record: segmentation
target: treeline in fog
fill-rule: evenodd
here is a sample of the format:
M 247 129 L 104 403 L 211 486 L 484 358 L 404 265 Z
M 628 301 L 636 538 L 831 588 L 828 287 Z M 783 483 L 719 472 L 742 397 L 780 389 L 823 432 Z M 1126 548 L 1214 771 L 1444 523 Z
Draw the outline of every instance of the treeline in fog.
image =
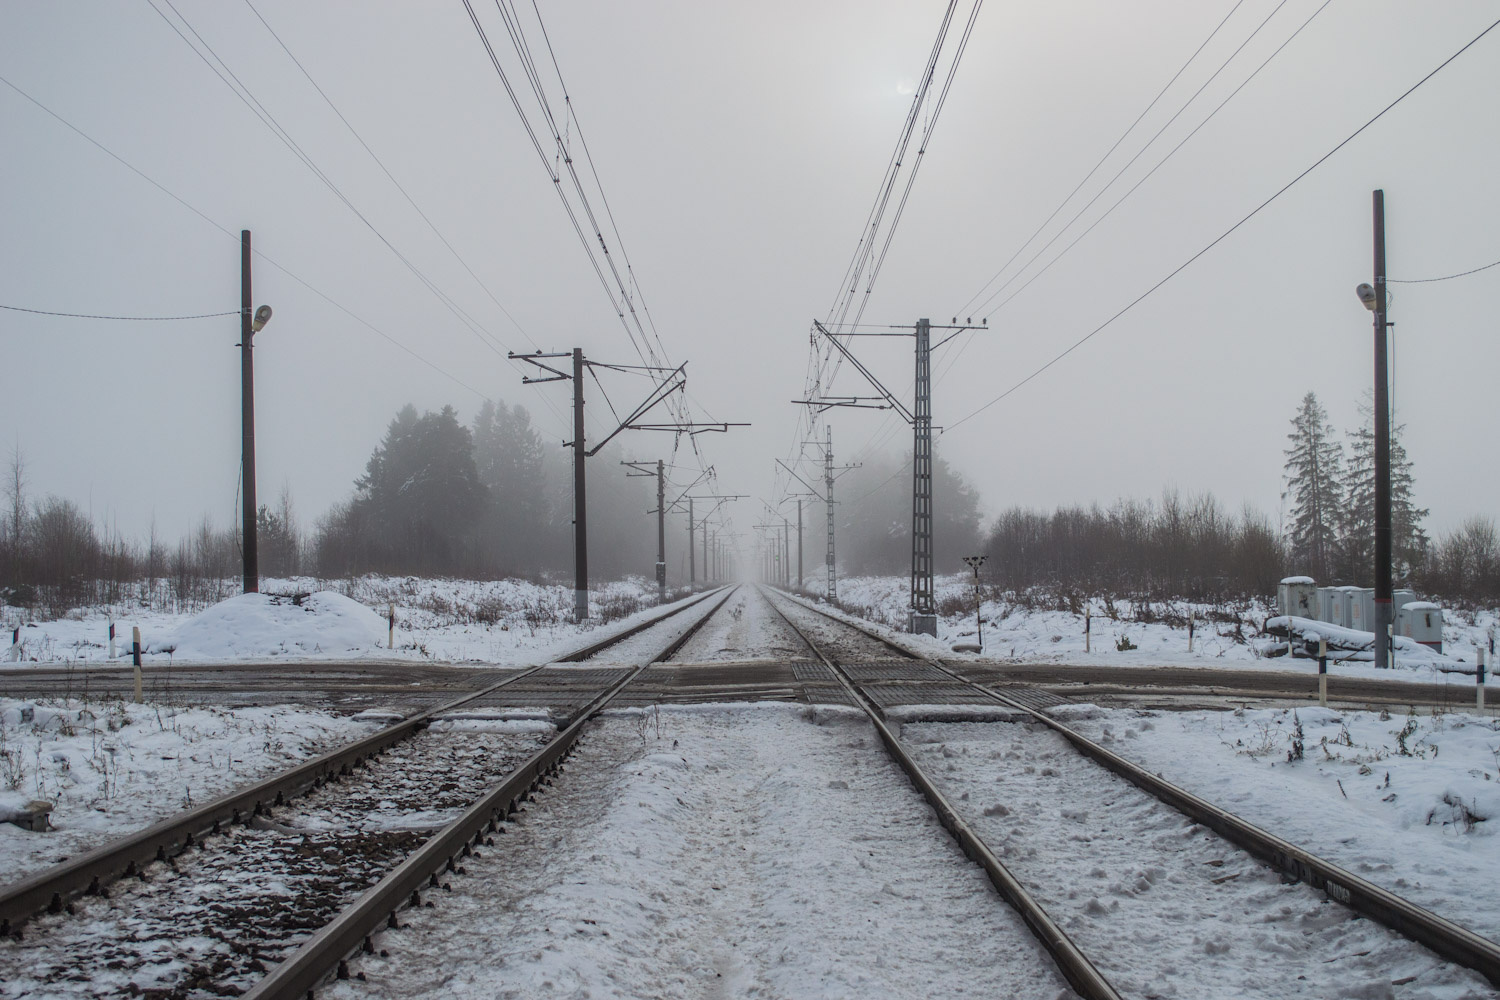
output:
M 261 576 L 275 578 L 306 574 L 328 579 L 371 573 L 572 581 L 572 451 L 540 438 L 523 407 L 486 402 L 467 426 L 452 407 L 420 414 L 409 405 L 394 416 L 346 498 L 305 531 L 288 488 L 257 510 L 258 559 Z M 133 540 L 97 523 L 71 499 L 35 493 L 22 450 L 16 449 L 4 473 L 4 510 L 0 514 L 0 598 L 9 605 L 57 615 L 79 606 L 141 601 L 166 610 L 194 611 L 240 592 L 242 559 L 238 525 L 222 529 L 207 518 L 186 537 L 169 543 L 152 531 L 146 540 Z M 592 581 L 654 575 L 656 547 L 655 478 L 627 477 L 621 447 L 612 444 L 588 461 L 589 573 Z M 668 514 L 667 563 L 670 583 L 686 582 L 686 517 Z M 670 459 L 671 437 L 651 438 Z
M 563 576 L 572 574 L 572 452 L 540 437 L 524 408 L 486 401 L 467 427 L 452 407 L 419 415 L 410 404 L 395 414 L 348 498 L 320 520 L 308 547 L 316 573 L 328 578 L 369 572 L 482 578 Z M 654 574 L 656 551 L 655 480 L 627 476 L 621 449 L 612 444 L 587 461 L 590 576 L 595 580 Z M 668 565 L 671 576 L 685 541 L 685 519 L 670 518 L 682 522 L 683 540 L 668 532 Z
M 877 455 L 864 457 L 858 467 L 840 475 L 835 484 L 835 543 L 838 573 L 852 575 L 902 574 L 910 571 L 912 508 L 911 456 Z M 950 572 L 949 563 L 960 566 L 959 557 L 975 552 L 982 534 L 979 493 L 939 454 L 934 454 L 934 543 L 939 572 Z M 821 580 L 826 556 L 826 506 L 822 501 L 807 496 L 802 500 L 805 529 L 804 572 L 812 588 L 814 578 Z M 795 526 L 795 507 L 787 502 L 780 511 Z M 822 488 L 821 473 L 803 472 L 805 478 Z M 791 558 L 795 572 L 795 534 Z
M 1345 467 L 1311 395 L 1294 418 L 1286 474 L 1290 507 L 1284 532 L 1251 507 L 1232 512 L 1209 493 L 1187 496 L 1171 489 L 1155 500 L 1127 499 L 1042 511 L 1011 507 L 984 522 L 978 492 L 939 454 L 934 459 L 935 556 L 938 573 L 964 572 L 962 556 L 984 553 L 986 582 L 1004 589 L 1042 587 L 1071 592 L 1207 600 L 1270 596 L 1282 575 L 1308 573 L 1323 582 L 1365 584 L 1373 571 L 1365 547 L 1369 506 L 1363 429 L 1350 433 L 1352 460 Z M 425 413 L 404 406 L 379 437 L 347 497 L 305 530 L 287 487 L 258 510 L 260 573 L 271 578 L 305 574 L 331 580 L 366 573 L 571 581 L 572 567 L 571 451 L 538 435 L 525 408 L 487 401 L 467 424 L 453 407 Z M 208 518 L 181 539 L 130 539 L 92 518 L 73 501 L 35 489 L 19 447 L 5 469 L 0 528 L 0 596 L 8 605 L 57 614 L 79 606 L 141 601 L 169 610 L 194 611 L 238 592 L 241 556 L 237 527 L 218 527 Z M 1493 519 L 1478 515 L 1431 541 L 1420 531 L 1410 464 L 1398 453 L 1398 534 L 1397 580 L 1427 595 L 1458 605 L 1500 605 L 1500 541 Z M 834 490 L 838 570 L 841 575 L 905 574 L 909 570 L 911 514 L 910 456 L 874 456 L 839 477 Z M 591 580 L 653 574 L 656 551 L 655 480 L 627 475 L 621 448 L 613 445 L 588 461 Z M 803 497 L 804 576 L 812 589 L 820 586 L 825 549 L 825 506 L 811 496 Z M 686 519 L 680 512 L 667 514 L 667 568 L 673 586 L 687 582 Z M 671 459 L 671 438 L 662 435 L 631 444 L 662 447 L 630 457 Z M 795 507 L 789 501 L 779 511 L 795 527 Z M 821 487 L 821 474 L 804 466 L 808 479 Z

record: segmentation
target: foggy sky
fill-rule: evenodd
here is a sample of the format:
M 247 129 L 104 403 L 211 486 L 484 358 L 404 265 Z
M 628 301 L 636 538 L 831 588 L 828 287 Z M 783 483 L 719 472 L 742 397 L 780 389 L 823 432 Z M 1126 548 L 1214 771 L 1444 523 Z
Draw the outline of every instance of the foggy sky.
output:
M 82 313 L 177 315 L 239 308 L 239 229 L 253 229 L 256 249 L 383 332 L 387 340 L 284 273 L 257 260 L 254 298 L 276 312 L 256 342 L 260 495 L 267 502 L 286 484 L 306 525 L 347 493 L 395 410 L 455 405 L 468 423 L 484 395 L 526 406 L 551 446 L 569 436 L 566 382 L 526 387 L 504 351 L 585 349 L 597 361 L 638 361 L 459 2 L 256 3 L 256 7 L 510 315 L 509 319 L 434 236 L 243 3 L 173 0 L 182 14 L 372 225 L 481 325 L 493 342 L 469 329 L 219 81 L 148 3 L 8 4 L 0 14 L 0 74 L 230 232 L 226 234 L 0 83 L 0 304 Z M 698 439 L 723 491 L 776 498 L 773 460 L 794 449 L 811 320 L 826 315 L 868 212 L 944 7 L 935 2 L 602 3 L 541 4 L 551 41 L 654 323 L 702 413 L 755 426 Z M 1499 28 L 1255 218 L 1051 370 L 940 439 L 939 451 L 981 489 L 987 510 L 1211 490 L 1232 507 L 1248 501 L 1277 520 L 1285 437 L 1298 399 L 1313 389 L 1343 430 L 1371 381 L 1371 326 L 1353 288 L 1371 277 L 1370 190 L 1386 190 L 1391 277 L 1425 279 L 1500 260 Z M 988 307 L 989 330 L 956 340 L 936 360 L 935 423 L 950 426 L 1090 331 L 1213 240 L 1500 16 L 1494 3 L 1331 2 L 1248 86 L 1093 232 L 1005 308 Z M 990 2 L 985 5 L 864 321 L 875 323 L 948 322 L 1033 232 L 1229 11 L 1232 3 Z M 238 317 L 159 324 L 73 320 L 0 311 L 6 378 L 0 401 L 0 444 L 24 450 L 32 493 L 66 495 L 129 536 L 184 534 L 207 513 L 221 528 L 235 522 L 239 450 Z M 1392 286 L 1398 348 L 1396 401 L 1430 531 L 1496 508 L 1496 270 L 1446 283 Z M 1319 7 L 1292 0 L 1093 210 L 1092 222 Z M 1087 189 L 1088 198 L 1275 7 L 1275 0 L 1248 0 Z M 831 414 L 839 461 L 910 444 L 907 430 L 873 410 Z M 911 383 L 908 341 L 864 341 L 869 363 L 899 392 Z M 641 460 L 670 456 L 670 436 L 634 434 L 624 448 Z M 604 385 L 622 414 L 643 383 L 621 374 Z M 493 6 L 476 5 L 509 68 L 516 66 Z M 588 405 L 591 439 L 614 426 L 597 394 Z M 742 530 L 762 515 L 749 501 L 734 516 Z M 867 393 L 846 368 L 834 391 Z

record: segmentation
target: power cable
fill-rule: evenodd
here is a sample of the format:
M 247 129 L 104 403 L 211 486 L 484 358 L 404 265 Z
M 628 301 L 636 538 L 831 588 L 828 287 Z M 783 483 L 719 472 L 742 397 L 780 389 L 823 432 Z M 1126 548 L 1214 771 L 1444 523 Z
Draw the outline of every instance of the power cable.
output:
M 1204 127 L 1236 96 L 1320 14 L 1329 6 L 1332 0 L 1325 1 L 1279 46 L 1202 120 L 1148 171 L 1131 186 L 1124 194 L 1051 260 L 997 306 L 995 310 L 1001 309 L 1028 287 L 1106 219 Z M 1039 250 L 1010 282 L 998 289 L 978 308 L 982 311 L 987 309 L 992 301 L 1066 231 L 1066 225 L 1048 244 Z M 1070 222 L 1069 226 L 1091 207 L 1110 185 L 1106 185 Z
M 1245 0 L 1236 0 L 1235 4 L 1136 118 L 1115 141 L 1078 183 L 1028 238 L 980 289 L 954 315 L 972 315 L 971 307 L 1040 234 L 1096 173 L 1197 58 L 1241 6 Z
M 202 52 L 156 4 L 158 0 L 147 0 L 153 9 L 173 31 L 208 67 L 314 175 L 341 202 L 347 207 L 450 312 L 496 355 L 504 357 L 509 348 L 501 339 L 489 332 L 442 290 L 387 238 L 300 146 L 230 68 L 170 0 L 163 0 L 203 48 Z
M 236 243 L 241 241 L 240 235 L 224 226 L 54 111 L 1 75 L 0 81 L 58 122 Z M 410 356 L 481 399 L 487 399 L 487 396 L 361 317 L 261 251 L 257 249 L 252 252 L 262 260 Z
M 1124 172 L 1124 168 L 1082 209 L 1008 281 L 978 308 L 992 312 L 1002 309 L 1023 292 L 1101 224 L 1195 136 L 1268 65 L 1328 7 L 1332 0 L 1325 1 L 1187 134 L 1119 198 L 1040 269 L 990 311 L 990 303 L 1034 263 Z M 949 359 L 933 384 L 941 384 L 973 341 L 972 332 Z M 1127 169 L 1163 133 L 1159 131 L 1126 166 Z M 1183 110 L 1203 91 L 1201 87 L 1177 114 Z M 1255 32 L 1266 24 L 1264 20 Z M 1243 42 L 1236 54 L 1245 46 Z M 1228 60 L 1219 69 L 1228 65 Z
M 1387 284 L 1410 284 L 1439 282 L 1464 277 L 1481 272 L 1500 265 L 1500 261 L 1496 261 L 1474 269 L 1444 276 L 1424 279 L 1399 279 L 1385 278 Z
M 354 127 L 256 7 L 251 0 L 244 1 L 273 38 L 356 140 L 431 230 L 506 318 L 536 348 L 537 344 L 456 249 Z
M 945 432 L 963 424 L 1024 386 L 1090 340 L 1232 234 L 1329 159 L 1492 31 L 1500 24 L 1498 19 L 1364 123 L 1220 235 L 1107 319 L 1050 360 L 992 399 L 947 427 Z
M 168 316 L 132 316 L 85 314 L 53 311 L 0 304 L 0 309 L 51 316 L 100 320 L 143 322 L 159 322 L 204 319 L 239 315 L 239 310 L 203 314 Z

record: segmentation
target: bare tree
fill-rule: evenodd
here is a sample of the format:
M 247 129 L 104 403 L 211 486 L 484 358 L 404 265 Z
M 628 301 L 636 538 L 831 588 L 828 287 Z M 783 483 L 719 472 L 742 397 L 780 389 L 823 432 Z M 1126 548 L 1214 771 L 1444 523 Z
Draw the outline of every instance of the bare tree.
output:
M 18 443 L 13 448 L 6 478 L 6 494 L 9 505 L 7 516 L 8 540 L 18 553 L 21 547 L 27 514 L 26 492 L 27 482 L 25 470 L 26 464 L 23 452 Z

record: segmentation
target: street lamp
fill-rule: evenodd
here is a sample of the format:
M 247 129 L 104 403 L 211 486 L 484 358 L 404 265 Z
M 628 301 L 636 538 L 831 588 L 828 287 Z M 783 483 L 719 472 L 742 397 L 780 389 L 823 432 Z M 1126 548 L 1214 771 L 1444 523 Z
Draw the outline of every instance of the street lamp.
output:
M 1383 189 L 1373 191 L 1374 285 L 1360 283 L 1355 292 L 1364 306 L 1373 313 L 1374 333 L 1374 470 L 1375 474 L 1374 501 L 1374 661 L 1377 668 L 1389 668 L 1392 615 L 1392 524 L 1390 462 L 1390 416 L 1388 396 L 1386 264 Z
M 273 312 L 269 305 L 262 305 L 251 315 L 251 232 L 245 229 L 242 233 L 242 261 L 241 343 L 242 379 L 242 468 L 243 490 L 242 525 L 243 593 L 258 593 L 258 554 L 255 464 L 253 365 L 252 345 L 253 335 L 263 329 Z

